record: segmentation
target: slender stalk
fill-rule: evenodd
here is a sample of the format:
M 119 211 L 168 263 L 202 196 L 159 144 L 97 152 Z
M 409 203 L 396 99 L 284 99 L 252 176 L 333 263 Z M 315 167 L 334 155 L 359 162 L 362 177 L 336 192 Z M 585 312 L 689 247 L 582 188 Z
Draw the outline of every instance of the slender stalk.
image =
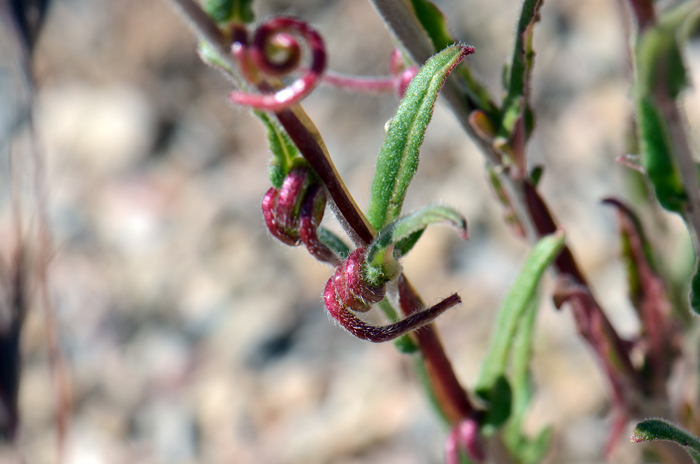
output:
M 329 156 L 327 150 L 314 126 L 300 105 L 296 105 L 291 108 L 275 113 L 278 120 L 309 164 L 325 184 L 330 196 L 338 219 L 346 229 L 356 245 L 368 245 L 373 239 L 376 233 L 353 199 Z M 433 324 L 429 324 L 416 333 L 420 348 L 425 361 L 430 381 L 441 407 L 445 411 L 452 422 L 472 417 L 475 412 L 446 355 Z M 230 45 L 222 34 L 213 32 L 213 28 L 219 29 L 193 0 L 170 0 L 177 8 L 196 33 L 212 44 L 226 61 L 231 61 L 228 49 Z M 418 295 L 405 277 L 401 276 L 403 290 L 401 296 L 403 314 L 409 315 L 424 307 Z M 269 83 L 262 80 L 258 86 L 261 91 L 268 91 L 275 88 Z M 232 69 L 238 69 L 236 63 L 232 63 Z
M 445 415 L 452 424 L 464 419 L 473 418 L 476 411 L 471 404 L 465 391 L 458 380 L 449 360 L 446 355 L 438 334 L 433 323 L 415 332 L 416 339 L 425 361 L 426 368 L 432 389 Z M 401 275 L 398 280 L 398 286 L 401 310 L 406 317 L 411 315 L 425 307 L 417 293 L 405 276 Z
M 345 90 L 355 92 L 360 92 L 374 94 L 384 94 L 394 92 L 397 78 L 390 76 L 366 77 L 362 77 L 346 75 L 334 72 L 328 72 L 324 75 L 322 83 L 326 85 Z

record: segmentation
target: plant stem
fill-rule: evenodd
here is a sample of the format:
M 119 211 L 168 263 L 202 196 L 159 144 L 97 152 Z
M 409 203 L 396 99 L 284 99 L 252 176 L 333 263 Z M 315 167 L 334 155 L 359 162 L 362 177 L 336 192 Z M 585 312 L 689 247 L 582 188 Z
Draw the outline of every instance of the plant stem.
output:
M 320 135 L 300 105 L 296 105 L 291 108 L 275 113 L 278 120 L 312 168 L 325 184 L 334 205 L 336 216 L 357 245 L 368 245 L 373 239 L 376 233 L 353 199 L 333 163 Z M 453 423 L 473 416 L 475 412 L 448 359 L 433 324 L 429 324 L 415 333 L 424 359 L 431 384 L 442 409 Z M 227 62 L 231 61 L 232 69 L 239 69 L 229 55 L 229 44 L 223 34 L 214 32 L 219 27 L 191 0 L 169 0 L 174 4 L 197 34 L 210 42 Z M 409 315 L 425 307 L 420 298 L 404 276 L 399 277 L 403 289 L 401 293 L 402 311 L 405 315 Z M 275 88 L 269 83 L 262 80 L 258 85 L 260 91 L 269 91 Z
M 465 90 L 466 83 L 460 81 L 459 73 L 453 73 L 448 79 L 442 91 L 443 96 L 462 127 L 481 149 L 487 163 L 493 166 L 509 199 L 515 213 L 526 232 L 526 236 L 533 243 L 539 238 L 557 231 L 557 226 L 546 204 L 534 187 L 526 180 L 512 177 L 507 169 L 501 168 L 501 156 L 494 148 L 491 142 L 479 136 L 469 123 L 469 116 L 474 109 Z M 418 21 L 402 0 L 370 0 L 396 39 L 402 44 L 406 51 L 417 64 L 422 64 L 435 52 L 426 34 Z M 607 340 L 607 344 L 615 351 L 618 359 L 622 360 L 627 375 L 632 375 L 632 384 L 639 385 L 635 376 L 629 370 L 632 366 L 625 344 L 614 329 L 598 304 L 587 305 L 588 320 L 597 320 L 604 329 L 601 335 Z M 565 246 L 554 265 L 559 274 L 570 275 L 590 292 L 588 285 L 569 248 Z M 601 359 L 604 355 L 593 346 L 594 351 Z M 578 327 L 581 332 L 589 332 L 588 328 Z M 614 385 L 620 381 L 612 378 L 609 381 Z M 609 361 L 603 358 L 600 363 L 607 365 Z
M 360 77 L 356 76 L 351 76 L 329 71 L 323 77 L 322 83 L 333 87 L 348 91 L 375 94 L 393 93 L 396 86 L 395 82 L 398 79 L 391 76 L 386 76 L 370 77 L 364 76 Z
M 469 400 L 465 391 L 456 376 L 433 324 L 431 324 L 414 332 L 420 349 L 424 357 L 426 370 L 434 393 L 445 415 L 452 425 L 461 420 L 474 417 L 475 411 Z M 401 310 L 405 317 L 423 309 L 425 306 L 415 290 L 405 276 L 401 275 L 398 280 L 399 297 Z

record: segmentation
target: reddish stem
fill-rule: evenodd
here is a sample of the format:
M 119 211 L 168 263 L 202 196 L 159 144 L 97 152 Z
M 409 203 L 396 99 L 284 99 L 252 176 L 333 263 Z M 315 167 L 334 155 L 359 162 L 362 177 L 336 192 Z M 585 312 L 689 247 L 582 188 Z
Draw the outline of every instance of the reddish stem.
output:
M 333 87 L 351 91 L 375 94 L 390 93 L 394 91 L 396 87 L 396 78 L 391 76 L 381 77 L 364 77 L 350 76 L 337 73 L 328 72 L 323 79 L 323 83 Z
M 458 379 L 445 352 L 435 327 L 431 324 L 414 333 L 423 356 L 431 387 L 445 415 L 452 424 L 465 419 L 474 417 L 476 413 Z M 398 280 L 399 301 L 402 313 L 407 317 L 421 310 L 423 304 L 414 289 L 405 277 L 401 275 Z
M 651 26 L 656 22 L 656 18 L 653 1 L 651 0 L 629 0 L 630 5 L 637 22 L 639 33 L 643 32 L 646 29 Z

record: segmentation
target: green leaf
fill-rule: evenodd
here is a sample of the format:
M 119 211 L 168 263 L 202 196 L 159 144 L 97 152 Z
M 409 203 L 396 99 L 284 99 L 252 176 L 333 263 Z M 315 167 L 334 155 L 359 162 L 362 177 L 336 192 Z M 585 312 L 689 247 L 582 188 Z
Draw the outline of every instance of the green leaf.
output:
M 513 390 L 512 413 L 502 435 L 503 441 L 510 454 L 522 464 L 535 464 L 541 462 L 549 448 L 552 436 L 552 429 L 548 427 L 541 431 L 534 440 L 530 438 L 523 432 L 523 424 L 533 395 L 530 368 L 534 330 L 538 306 L 540 298 L 537 292 L 528 304 L 526 311 L 519 324 L 512 348 L 510 376 Z
M 482 433 L 487 436 L 493 434 L 501 425 L 507 421 L 510 416 L 512 411 L 513 395 L 512 389 L 505 375 L 498 375 L 488 389 L 479 390 L 477 393 L 482 400 L 486 403 L 487 407 L 482 424 Z
M 318 237 L 320 241 L 334 252 L 339 256 L 344 259 L 348 257 L 351 251 L 350 249 L 339 237 L 329 230 L 323 227 L 318 227 L 317 232 Z
M 680 175 L 674 161 L 671 143 L 666 124 L 652 97 L 648 96 L 643 98 L 639 98 L 636 105 L 641 151 L 641 162 L 654 188 L 657 199 L 664 208 L 676 212 L 682 212 L 686 200 L 686 196 Z
M 266 128 L 267 132 L 268 147 L 273 155 L 273 159 L 270 165 L 270 178 L 273 186 L 277 188 L 281 188 L 284 179 L 292 168 L 302 163 L 304 159 L 300 156 L 297 148 L 283 129 L 269 116 L 265 112 L 254 110 L 253 113 L 262 121 Z
M 686 196 L 679 171 L 674 160 L 674 149 L 664 109 L 670 105 L 675 105 L 675 100 L 683 89 L 688 86 L 688 79 L 681 53 L 681 40 L 690 23 L 697 21 L 700 16 L 700 9 L 692 2 L 687 2 L 673 9 L 663 16 L 655 26 L 646 30 L 637 42 L 635 52 L 635 83 L 634 87 L 637 118 L 638 122 L 642 165 L 646 170 L 660 204 L 669 211 L 680 212 L 685 208 Z
M 254 19 L 254 15 L 252 9 L 252 0 L 203 0 L 202 5 L 204 10 L 213 20 L 219 24 L 226 24 L 231 22 L 246 23 L 251 23 Z
M 458 230 L 463 238 L 467 239 L 467 221 L 460 213 L 449 207 L 437 205 L 429 205 L 411 214 L 398 219 L 393 222 L 380 231 L 376 238 L 368 248 L 364 269 L 367 280 L 370 284 L 377 286 L 397 276 L 400 272 L 400 267 L 396 259 L 400 258 L 400 254 L 396 249 L 397 244 L 406 243 L 406 240 L 413 240 L 417 233 L 422 233 L 428 225 L 439 223 L 445 223 L 452 226 Z
M 504 141 L 511 139 L 517 122 L 523 120 L 525 125 L 524 141 L 528 139 L 534 127 L 534 117 L 527 98 L 529 91 L 530 81 L 535 55 L 532 45 L 533 39 L 534 26 L 540 17 L 539 12 L 544 0 L 525 0 L 523 4 L 516 34 L 516 40 L 512 60 L 507 69 L 504 80 L 507 85 L 507 91 L 502 108 L 501 128 L 499 132 L 499 138 Z
M 442 50 L 448 46 L 457 42 L 452 36 L 449 30 L 445 16 L 440 9 L 428 0 L 410 0 L 416 16 L 428 35 L 436 50 Z
M 387 135 L 378 158 L 376 171 L 371 188 L 371 197 L 368 218 L 374 228 L 380 230 L 400 215 L 407 189 L 417 169 L 419 152 L 427 126 L 432 116 L 433 107 L 439 91 L 450 72 L 469 52 L 465 46 L 451 46 L 431 58 L 411 82 L 395 116 L 390 123 Z
M 487 400 L 491 391 L 499 378 L 505 377 L 507 365 L 508 356 L 511 351 L 518 326 L 523 318 L 536 291 L 540 280 L 545 270 L 556 257 L 564 246 L 565 236 L 561 231 L 540 240 L 529 254 L 519 276 L 507 296 L 499 312 L 492 336 L 488 352 L 482 364 L 482 368 L 476 384 L 476 394 Z
M 694 2 L 685 2 L 663 15 L 655 26 L 646 30 L 638 40 L 635 51 L 636 69 L 635 91 L 642 97 L 651 95 L 659 88 L 666 89 L 664 93 L 674 100 L 688 84 L 688 78 L 680 50 L 682 32 L 688 30 L 688 24 L 697 21 L 700 12 Z
M 674 442 L 684 447 L 693 458 L 700 454 L 700 440 L 685 430 L 674 424 L 668 421 L 660 419 L 648 419 L 638 423 L 631 436 L 631 442 L 636 443 L 659 440 L 669 441 Z
M 413 8 L 416 18 L 426 32 L 433 45 L 435 50 L 442 50 L 450 45 L 458 42 L 450 33 L 446 18 L 442 12 L 434 3 L 429 0 L 411 0 L 411 4 Z M 498 109 L 492 100 L 486 87 L 481 84 L 475 77 L 468 66 L 464 64 L 458 68 L 457 72 L 466 84 L 466 91 L 472 101 L 472 106 L 485 112 L 494 122 L 498 120 Z

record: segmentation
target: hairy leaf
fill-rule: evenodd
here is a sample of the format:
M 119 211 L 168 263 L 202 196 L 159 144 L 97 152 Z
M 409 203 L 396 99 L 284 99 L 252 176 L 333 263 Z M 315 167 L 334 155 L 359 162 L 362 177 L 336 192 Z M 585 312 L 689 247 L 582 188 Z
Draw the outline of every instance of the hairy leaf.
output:
M 460 213 L 449 207 L 437 205 L 429 205 L 411 214 L 398 219 L 382 229 L 368 249 L 365 265 L 365 273 L 369 283 L 379 285 L 394 278 L 401 271 L 396 259 L 401 256 L 396 256 L 396 246 L 407 240 L 411 240 L 429 225 L 437 223 L 445 223 L 457 229 L 463 238 L 467 239 L 467 221 Z
M 488 352 L 482 364 L 482 368 L 476 386 L 476 393 L 486 400 L 492 396 L 491 392 L 499 378 L 505 377 L 508 357 L 511 352 L 515 335 L 519 324 L 526 313 L 529 305 L 536 291 L 542 275 L 549 265 L 556 257 L 564 245 L 565 238 L 564 233 L 560 232 L 541 239 L 529 254 L 519 276 L 507 296 L 499 312 L 492 336 Z
M 302 161 L 297 148 L 289 138 L 285 131 L 269 116 L 265 112 L 254 110 L 253 113 L 262 121 L 266 128 L 267 133 L 268 147 L 273 155 L 273 159 L 270 165 L 270 178 L 274 187 L 280 188 L 285 178 L 291 169 Z
M 231 22 L 248 23 L 254 21 L 254 15 L 252 9 L 252 0 L 203 0 L 202 6 L 205 12 L 216 22 L 220 24 L 226 24 Z
M 700 455 L 700 440 L 685 430 L 670 422 L 662 419 L 647 419 L 637 424 L 630 438 L 632 443 L 637 443 L 649 441 L 661 440 L 674 442 L 684 447 L 694 458 Z
M 411 82 L 394 118 L 391 122 L 383 145 L 378 158 L 376 171 L 371 188 L 371 197 L 368 218 L 373 227 L 379 230 L 383 228 L 389 223 L 399 217 L 407 189 L 418 167 L 419 150 L 428 124 L 432 116 L 433 107 L 440 88 L 451 71 L 473 49 L 458 45 L 449 47 L 430 59 Z

